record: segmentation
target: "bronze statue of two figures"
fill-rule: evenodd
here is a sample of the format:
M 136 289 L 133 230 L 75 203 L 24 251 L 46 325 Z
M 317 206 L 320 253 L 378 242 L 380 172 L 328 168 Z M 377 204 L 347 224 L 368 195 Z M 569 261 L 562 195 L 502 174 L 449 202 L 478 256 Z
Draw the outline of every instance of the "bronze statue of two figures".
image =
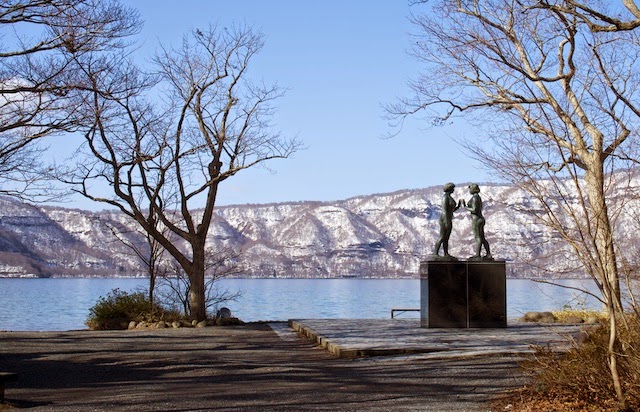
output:
M 471 197 L 467 202 L 463 200 L 455 201 L 452 196 L 455 187 L 454 183 L 447 183 L 444 187 L 440 220 L 440 235 L 435 245 L 433 255 L 426 260 L 420 262 L 421 327 L 434 328 L 498 328 L 507 327 L 506 302 L 506 266 L 504 260 L 494 260 L 484 233 L 485 220 L 482 213 L 482 201 L 479 194 L 480 190 L 477 184 L 473 183 L 468 186 Z M 452 230 L 454 212 L 462 207 L 470 212 L 475 244 L 475 254 L 466 260 L 459 260 L 449 254 L 449 240 Z M 437 255 L 442 247 L 444 256 Z M 485 254 L 481 255 L 483 247 Z
M 471 197 L 467 203 L 461 199 L 456 202 L 452 197 L 455 187 L 454 183 L 448 183 L 444 185 L 444 195 L 442 201 L 442 212 L 439 219 L 440 227 L 440 233 L 433 252 L 432 260 L 458 260 L 449 254 L 449 240 L 453 225 L 453 213 L 462 207 L 471 213 L 472 225 L 475 243 L 475 254 L 467 260 L 493 260 L 490 250 L 489 244 L 485 237 L 484 230 L 485 220 L 482 214 L 482 201 L 479 194 L 480 190 L 478 185 L 473 183 L 468 186 Z M 484 246 L 485 251 L 485 255 L 481 256 L 481 251 Z M 442 247 L 443 251 L 443 256 L 439 256 L 439 252 Z

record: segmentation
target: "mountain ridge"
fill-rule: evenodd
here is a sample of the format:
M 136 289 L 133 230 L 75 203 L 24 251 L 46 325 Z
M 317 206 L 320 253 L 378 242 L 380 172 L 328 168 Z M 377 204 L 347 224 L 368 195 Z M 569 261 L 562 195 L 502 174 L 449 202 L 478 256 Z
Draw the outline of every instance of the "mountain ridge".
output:
M 218 206 L 209 232 L 208 243 L 214 250 L 233 250 L 238 256 L 238 262 L 244 269 L 242 277 L 332 278 L 340 277 L 407 278 L 418 276 L 419 262 L 431 254 L 439 231 L 439 218 L 442 186 L 400 190 L 392 192 L 354 196 L 347 199 L 334 201 L 308 201 Z M 110 227 L 117 227 L 128 241 L 144 247 L 143 237 L 136 230 L 137 226 L 121 213 L 108 210 L 93 212 L 79 209 L 25 204 L 10 198 L 0 198 L 0 277 L 117 276 L 140 276 L 145 272 L 138 258 L 114 236 Z M 549 275 L 537 273 L 529 263 L 553 268 L 552 257 L 567 250 L 557 235 L 525 213 L 529 199 L 523 192 L 510 186 L 493 183 L 481 185 L 485 216 L 487 221 L 485 230 L 495 258 L 508 261 L 509 277 L 537 277 Z M 454 226 L 450 243 L 450 253 L 465 259 L 474 252 L 469 212 L 461 210 L 454 214 Z M 471 196 L 459 189 L 453 197 L 466 199 Z M 570 277 L 583 276 L 578 272 L 572 272 Z M 558 272 L 557 277 L 569 276 Z

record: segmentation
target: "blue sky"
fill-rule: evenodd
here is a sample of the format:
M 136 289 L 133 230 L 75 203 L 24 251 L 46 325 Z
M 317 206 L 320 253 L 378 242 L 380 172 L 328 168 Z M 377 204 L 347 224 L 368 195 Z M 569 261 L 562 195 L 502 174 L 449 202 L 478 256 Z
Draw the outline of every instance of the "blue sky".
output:
M 389 130 L 381 104 L 392 102 L 408 93 L 407 81 L 417 76 L 420 64 L 406 52 L 411 42 L 409 34 L 414 28 L 408 19 L 411 9 L 407 0 L 369 1 L 362 0 L 291 1 L 239 0 L 233 1 L 183 1 L 168 7 L 157 1 L 123 1 L 139 10 L 144 22 L 141 53 L 151 55 L 159 43 L 178 45 L 184 33 L 216 23 L 221 27 L 234 24 L 247 24 L 265 34 L 265 47 L 255 59 L 252 76 L 289 89 L 280 101 L 274 123 L 286 135 L 297 135 L 308 148 L 289 158 L 268 163 L 269 170 L 258 168 L 247 170 L 226 181 L 220 189 L 218 205 L 314 200 L 329 201 L 360 195 L 440 185 L 450 180 L 457 183 L 488 180 L 475 162 L 466 156 L 452 138 L 470 138 L 468 129 L 457 125 L 447 128 L 429 128 L 417 119 L 408 122 L 400 134 L 390 139 L 382 138 Z M 77 207 L 90 208 L 88 204 L 78 202 Z

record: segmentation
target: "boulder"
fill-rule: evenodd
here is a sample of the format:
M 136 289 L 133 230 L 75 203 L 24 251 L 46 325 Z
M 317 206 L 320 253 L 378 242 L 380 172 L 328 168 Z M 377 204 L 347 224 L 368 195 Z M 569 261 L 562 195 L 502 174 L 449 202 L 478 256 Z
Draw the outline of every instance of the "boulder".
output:
M 207 320 L 203 320 L 201 321 L 196 323 L 195 327 L 198 328 L 205 328 L 207 325 Z
M 225 307 L 223 307 L 219 309 L 216 314 L 216 318 L 230 318 L 232 317 L 232 313 L 231 310 Z
M 127 328 L 129 330 L 135 329 L 137 325 L 138 324 L 134 321 L 130 321 Z
M 174 328 L 180 328 L 182 327 L 182 323 L 178 321 L 173 321 L 175 322 L 172 322 L 171 326 Z
M 556 320 L 555 316 L 550 312 L 526 312 L 522 319 L 526 322 L 531 322 L 550 323 L 554 323 Z

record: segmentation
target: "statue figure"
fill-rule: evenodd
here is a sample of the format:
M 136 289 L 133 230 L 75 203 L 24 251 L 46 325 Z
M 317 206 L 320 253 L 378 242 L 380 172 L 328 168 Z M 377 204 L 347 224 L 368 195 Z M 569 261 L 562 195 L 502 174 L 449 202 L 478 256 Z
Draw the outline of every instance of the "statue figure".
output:
M 455 187 L 454 183 L 448 183 L 443 186 L 444 193 L 441 204 L 442 208 L 442 212 L 439 219 L 440 227 L 440 234 L 434 249 L 434 255 L 438 256 L 441 245 L 442 246 L 445 258 L 455 259 L 453 256 L 449 255 L 448 249 L 452 226 L 453 213 L 461 207 L 462 202 L 460 199 L 457 204 L 451 195 L 454 191 Z
M 469 191 L 472 196 L 468 203 L 464 204 L 465 208 L 471 213 L 472 221 L 472 226 L 475 242 L 475 255 L 470 258 L 472 260 L 479 260 L 484 259 L 491 260 L 493 259 L 490 252 L 490 247 L 488 241 L 486 240 L 484 232 L 485 220 L 482 214 L 482 201 L 479 194 L 480 190 L 478 185 L 474 183 L 469 185 Z M 487 254 L 483 257 L 481 257 L 481 249 L 483 245 Z

